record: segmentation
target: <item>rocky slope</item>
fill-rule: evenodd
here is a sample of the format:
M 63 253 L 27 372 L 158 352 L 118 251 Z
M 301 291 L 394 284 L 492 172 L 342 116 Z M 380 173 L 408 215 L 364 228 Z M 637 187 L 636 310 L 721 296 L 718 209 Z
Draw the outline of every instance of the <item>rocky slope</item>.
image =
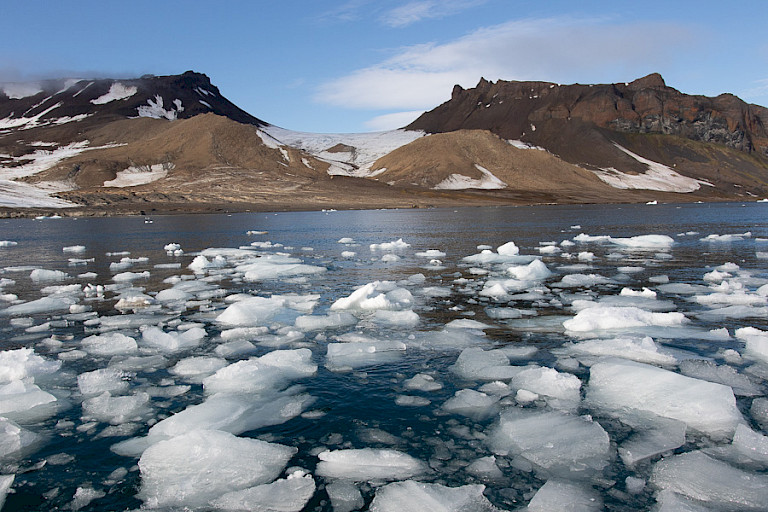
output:
M 720 197 L 765 196 L 768 183 L 768 109 L 746 103 L 732 95 L 724 94 L 715 98 L 687 95 L 667 86 L 660 75 L 653 74 L 626 84 L 588 85 L 561 85 L 543 82 L 480 81 L 476 88 L 465 90 L 456 85 L 449 101 L 420 117 L 406 128 L 431 133 L 442 133 L 463 130 L 487 130 L 501 138 L 543 148 L 565 161 L 593 171 L 611 185 L 647 190 L 650 180 L 637 179 L 657 167 L 700 182 L 697 188 L 692 180 L 685 186 L 666 187 L 669 191 L 692 192 L 711 185 L 710 193 Z M 388 170 L 405 167 L 388 162 Z
M 481 82 L 473 89 L 455 88 L 451 100 L 422 116 L 405 129 L 369 134 L 308 134 L 279 128 L 248 114 L 227 100 L 204 74 L 188 72 L 181 75 L 122 80 L 65 80 L 26 84 L 0 84 L 0 215 L 14 215 L 26 207 L 105 213 L 138 213 L 142 211 L 184 211 L 400 207 L 467 204 L 492 204 L 722 200 L 768 197 L 768 110 L 726 94 L 713 98 L 686 95 L 666 86 L 658 74 L 626 84 L 564 86 L 541 82 Z

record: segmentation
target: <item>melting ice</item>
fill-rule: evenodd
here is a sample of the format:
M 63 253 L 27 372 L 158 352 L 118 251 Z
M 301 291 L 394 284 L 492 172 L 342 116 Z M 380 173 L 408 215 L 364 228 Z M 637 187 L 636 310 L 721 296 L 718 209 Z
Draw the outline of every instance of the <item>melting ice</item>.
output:
M 0 270 L 1 321 L 5 340 L 0 355 L 0 503 L 33 502 L 47 509 L 427 511 L 568 510 L 762 510 L 768 502 L 768 326 L 768 277 L 757 238 L 743 234 L 579 233 L 567 224 L 539 240 L 474 241 L 465 246 L 356 232 L 321 243 L 272 238 L 262 229 L 243 230 L 233 247 L 182 247 L 169 236 L 141 255 L 114 248 L 105 255 L 84 244 L 56 246 L 64 265 L 7 266 Z M 4 256 L 24 249 L 25 240 L 0 242 Z M 97 456 L 103 467 L 86 470 L 86 462 Z M 730 253 L 737 243 L 747 252 Z

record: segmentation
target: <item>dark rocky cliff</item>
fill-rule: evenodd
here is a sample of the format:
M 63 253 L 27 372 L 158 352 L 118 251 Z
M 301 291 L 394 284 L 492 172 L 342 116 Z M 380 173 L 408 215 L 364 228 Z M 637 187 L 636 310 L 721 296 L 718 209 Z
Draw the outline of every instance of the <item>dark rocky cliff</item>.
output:
M 424 114 L 407 127 L 434 133 L 466 129 L 487 129 L 506 139 L 519 139 L 540 144 L 566 156 L 571 152 L 560 143 L 551 148 L 553 135 L 536 131 L 544 128 L 570 131 L 566 124 L 578 124 L 580 130 L 590 127 L 625 133 L 642 133 L 675 135 L 697 141 L 722 144 L 731 148 L 768 157 L 768 109 L 747 103 L 730 94 L 723 94 L 713 98 L 686 94 L 666 85 L 661 76 L 655 73 L 626 84 L 574 85 L 561 85 L 545 82 L 489 81 L 482 79 L 475 88 L 466 90 L 456 85 L 451 100 Z

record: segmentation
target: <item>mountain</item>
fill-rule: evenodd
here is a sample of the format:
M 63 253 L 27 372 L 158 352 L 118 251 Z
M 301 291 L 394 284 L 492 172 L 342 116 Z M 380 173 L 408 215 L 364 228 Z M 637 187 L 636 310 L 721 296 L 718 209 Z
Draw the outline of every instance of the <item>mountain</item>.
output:
M 103 214 L 148 212 L 397 207 L 502 204 L 729 200 L 768 196 L 768 110 L 726 94 L 713 98 L 686 95 L 670 87 L 656 74 L 625 84 L 595 85 L 561 85 L 542 82 L 481 81 L 473 90 L 455 86 L 451 100 L 426 113 L 404 129 L 362 134 L 318 134 L 297 132 L 274 126 L 244 111 L 225 98 L 206 75 L 190 71 L 176 76 L 146 76 L 136 79 L 54 80 L 22 84 L 0 84 L 0 215 L 35 214 L 24 208 L 65 209 L 72 214 Z
M 660 74 L 652 74 L 626 84 L 582 85 L 562 85 L 545 82 L 480 81 L 476 88 L 465 90 L 456 85 L 449 101 L 422 115 L 406 128 L 433 134 L 474 130 L 484 130 L 520 146 L 541 148 L 565 161 L 591 171 L 614 188 L 666 191 L 725 198 L 765 196 L 768 191 L 768 109 L 747 103 L 728 93 L 714 98 L 684 94 L 666 85 Z M 407 162 L 397 163 L 389 161 L 387 165 L 388 172 L 408 166 Z

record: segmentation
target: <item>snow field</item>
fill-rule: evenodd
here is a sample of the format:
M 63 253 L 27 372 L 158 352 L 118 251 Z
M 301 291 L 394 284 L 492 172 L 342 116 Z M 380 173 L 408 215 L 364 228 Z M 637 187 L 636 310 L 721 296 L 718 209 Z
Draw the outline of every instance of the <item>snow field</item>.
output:
M 31 285 L 41 297 L 22 294 L 0 311 L 7 328 L 31 341 L 29 348 L 0 350 L 0 460 L 33 457 L 47 441 L 39 434 L 51 430 L 93 443 L 104 438 L 129 468 L 138 460 L 139 498 L 144 509 L 297 510 L 324 499 L 335 510 L 355 510 L 370 502 L 369 510 L 494 510 L 514 508 L 499 489 L 512 489 L 529 510 L 602 510 L 605 497 L 631 507 L 643 498 L 668 508 L 684 502 L 719 509 L 756 510 L 766 502 L 768 485 L 762 472 L 768 465 L 768 407 L 765 396 L 768 355 L 768 332 L 752 318 L 765 318 L 768 281 L 762 272 L 727 262 L 703 269 L 690 284 L 659 278 L 659 255 L 674 252 L 676 243 L 662 234 L 625 237 L 578 235 L 572 243 L 589 250 L 578 272 L 561 263 L 561 252 L 536 249 L 570 245 L 519 246 L 512 241 L 465 257 L 439 248 L 414 248 L 402 239 L 369 243 L 371 265 L 381 265 L 380 255 L 397 253 L 396 268 L 406 267 L 410 274 L 325 285 L 338 271 L 335 264 L 370 264 L 339 260 L 338 246 L 326 254 L 318 248 L 295 257 L 285 245 L 269 242 L 186 253 L 177 242 L 162 246 L 162 260 L 179 259 L 181 266 L 142 271 L 156 259 L 124 256 L 106 275 L 81 276 L 46 268 L 2 269 L 15 277 L 0 282 L 3 291 Z M 317 426 L 337 414 L 324 398 L 329 382 L 372 392 L 371 410 L 385 405 L 417 418 L 438 433 L 416 433 L 420 426 L 391 432 L 363 419 L 318 438 L 277 434 L 280 424 L 291 430 L 301 421 Z M 108 481 L 82 481 L 71 495 L 70 506 L 94 506 L 107 495 Z M 416 273 L 426 259 L 440 258 L 444 271 Z M 0 496 L 25 476 L 0 475 Z M 711 344 L 706 356 L 691 351 L 691 344 Z M 62 335 L 65 322 L 81 326 L 74 334 Z M 66 246 L 61 253 L 83 253 L 85 246 Z M 365 245 L 347 236 L 337 243 Z M 729 320 L 724 329 L 713 317 Z

